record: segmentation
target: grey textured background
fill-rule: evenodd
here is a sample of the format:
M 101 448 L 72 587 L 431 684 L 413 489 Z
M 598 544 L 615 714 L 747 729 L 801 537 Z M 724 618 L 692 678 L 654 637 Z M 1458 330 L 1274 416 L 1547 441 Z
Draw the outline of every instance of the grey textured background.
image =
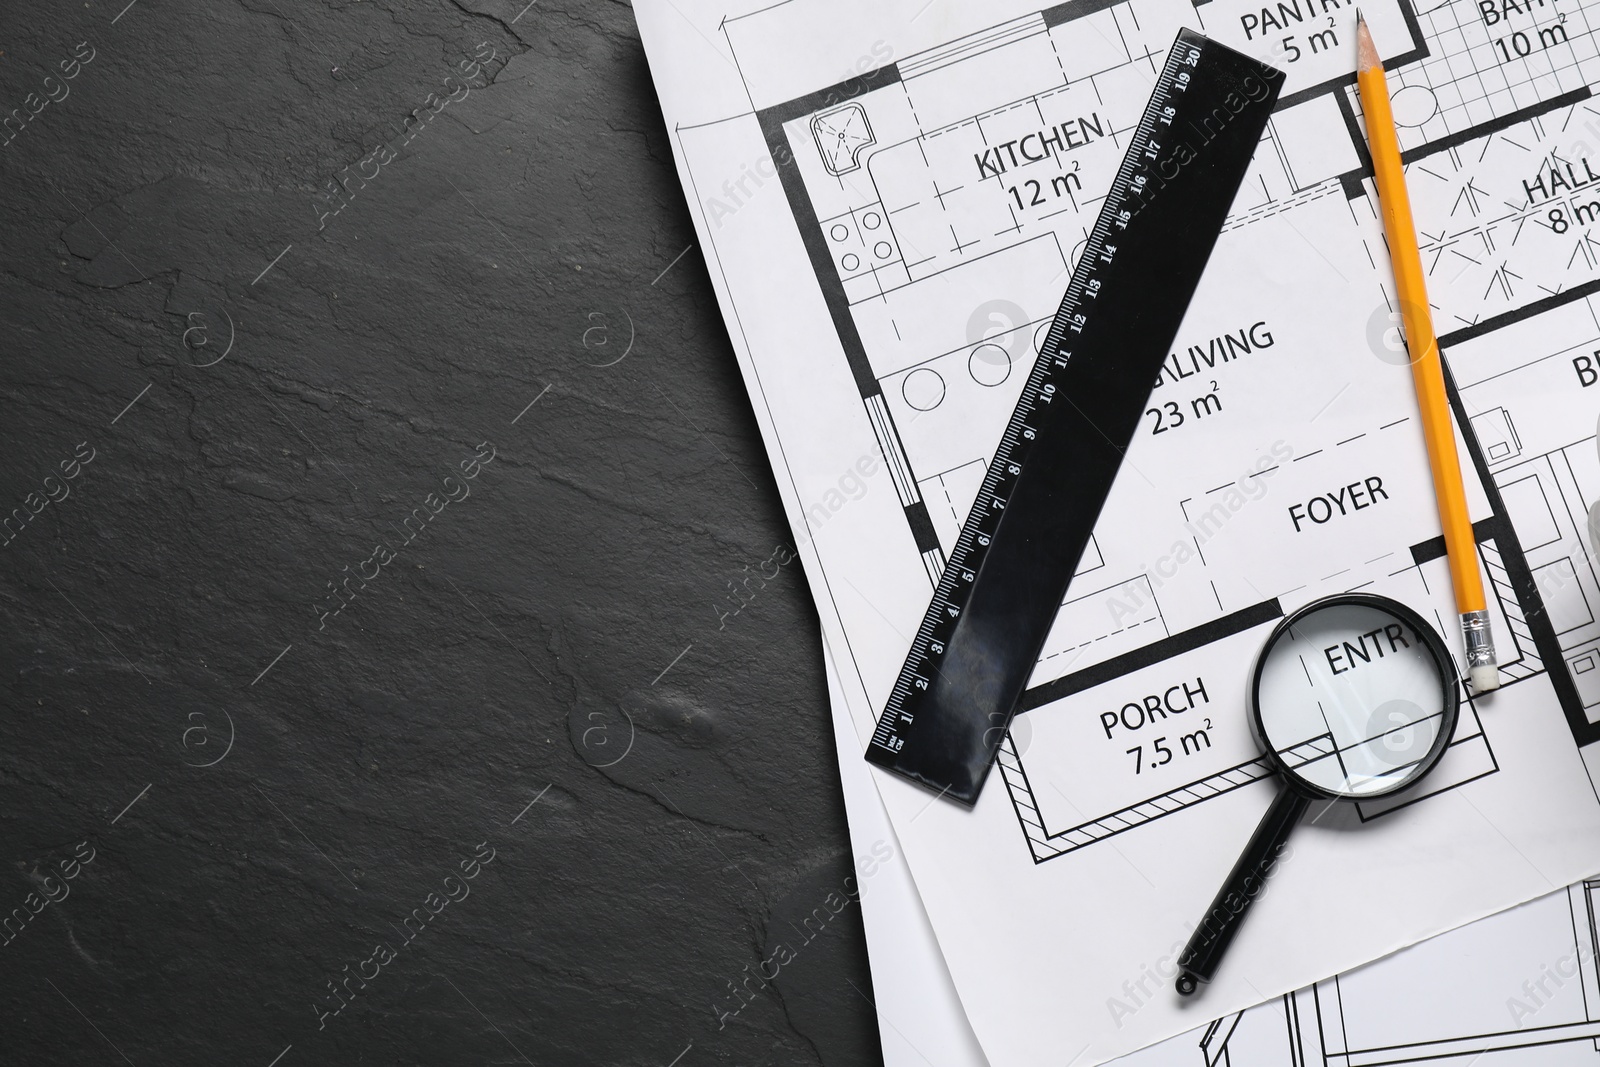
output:
M 0 221 L 0 314 L 4 317 L 0 556 L 5 692 L 0 754 L 0 1062 L 39 1064 L 545 1064 L 864 1063 L 879 1057 L 858 905 L 851 902 L 740 1010 L 728 983 L 744 981 L 852 873 L 814 615 L 798 564 L 765 563 L 790 538 L 685 207 L 630 8 L 616 3 L 513 0 L 49 0 L 0 13 Z M 329 983 L 369 969 L 377 942 L 396 952 L 337 1015 Z M 495 857 L 469 883 L 458 876 L 483 842 Z M 417 907 L 433 918 L 408 945 L 399 925 Z M 399 526 L 417 508 L 433 519 L 407 544 Z M 480 442 L 495 458 L 463 479 Z

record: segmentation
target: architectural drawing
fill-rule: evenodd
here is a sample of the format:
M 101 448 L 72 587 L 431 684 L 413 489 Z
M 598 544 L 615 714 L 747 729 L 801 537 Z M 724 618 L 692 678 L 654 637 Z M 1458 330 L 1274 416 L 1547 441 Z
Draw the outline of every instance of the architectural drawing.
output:
M 1600 1064 L 1600 984 L 1595 956 L 1600 949 L 1600 918 L 1595 899 L 1600 883 L 1590 880 L 1403 950 L 1368 966 L 1229 1015 L 1116 1061 L 1119 1067 L 1352 1067 L 1358 1065 L 1433 1063 L 1459 1056 L 1454 1062 L 1561 1067 Z M 863 901 L 886 1064 L 895 1067 L 933 1063 L 941 1067 L 981 1067 L 985 1065 L 903 862 L 897 878 Z M 865 769 L 850 761 L 841 770 L 855 849 L 893 833 Z M 1109 1011 L 1136 1012 L 1148 998 L 1161 995 L 1169 968 L 1145 967 L 1107 1000 Z M 835 712 L 842 747 L 853 746 L 856 738 Z M 842 703 L 830 660 L 832 698 Z M 921 924 L 902 922 L 902 911 L 921 917 Z
M 930 584 L 935 583 L 988 464 L 994 436 L 968 427 L 1002 425 L 1016 399 L 1145 96 L 1144 88 L 1177 24 L 1194 23 L 1278 63 L 1295 73 L 1228 227 L 1231 232 L 1275 218 L 1307 233 L 1344 233 L 1368 260 L 1361 322 L 1397 363 L 1371 189 L 1336 0 L 1278 6 L 1093 0 L 1057 5 L 755 112 L 785 192 Z M 1536 314 L 1592 317 L 1586 296 L 1600 285 L 1600 124 L 1592 127 L 1596 163 L 1575 136 L 1589 114 L 1587 78 L 1600 79 L 1600 60 L 1584 7 L 1459 0 L 1418 12 L 1405 0 L 1367 11 L 1412 46 L 1389 60 L 1398 73 L 1396 99 L 1446 355 L 1462 389 L 1455 401 L 1490 514 L 1478 524 L 1507 684 L 1532 680 L 1555 689 L 1581 746 L 1598 737 L 1585 708 L 1600 708 L 1600 582 L 1582 546 L 1584 489 L 1572 464 L 1592 473 L 1591 414 L 1579 404 L 1565 434 L 1546 406 L 1535 422 L 1564 450 L 1558 461 L 1515 435 L 1519 413 L 1492 399 L 1512 371 L 1497 333 Z M 1195 486 L 1172 515 L 1175 538 L 1191 540 L 1198 562 L 1162 582 L 1149 555 L 1094 550 L 1081 568 L 1021 708 L 1033 711 L 1160 661 L 1175 667 L 1239 632 L 1259 637 L 1297 598 L 1349 588 L 1448 589 L 1437 538 L 1402 544 L 1343 570 L 1321 561 L 1271 596 L 1227 597 L 1211 577 L 1205 550 L 1225 554 L 1234 507 L 1214 502 L 1276 472 L 1277 463 L 1230 484 Z M 1259 779 L 1265 764 L 1197 737 L 1208 753 L 1163 789 L 1066 815 L 1035 789 L 1015 743 L 1002 747 L 999 765 L 1032 856 L 1039 863 Z M 1285 329 L 1264 310 L 1173 352 L 1152 395 L 1151 431 L 1173 436 L 1236 405 L 1228 378 L 1242 368 L 1280 357 Z M 1284 461 L 1315 466 L 1342 448 L 1335 472 L 1377 470 L 1410 417 L 1402 411 L 1339 438 L 1288 442 Z M 1291 518 L 1294 532 L 1329 520 L 1332 508 L 1380 506 L 1395 492 L 1379 475 L 1358 475 L 1346 500 L 1313 494 Z M 1470 702 L 1449 765 L 1453 785 L 1495 772 L 1492 744 Z M 1550 360 L 1530 395 L 1600 383 L 1600 343 Z M 727 35 L 736 52 L 767 13 L 728 20 Z M 1283 523 L 1251 548 L 1282 551 Z
M 1037 1062 L 1051 1043 L 1047 1014 L 1097 1062 L 1192 1028 L 1195 1018 L 1161 1002 L 1123 1020 L 1100 1009 L 1132 952 L 1158 958 L 1213 887 L 1271 788 L 1243 714 L 1248 666 L 1274 624 L 1311 598 L 1357 589 L 1391 595 L 1433 619 L 1457 654 L 1451 588 L 1353 86 L 1354 2 L 1330 0 L 1078 0 L 1031 12 L 1015 2 L 863 10 L 829 0 L 738 5 L 702 0 L 640 21 L 700 64 L 657 76 L 678 162 L 853 720 L 866 738 L 961 527 L 1175 31 L 1187 26 L 1284 69 L 1289 78 L 1032 676 L 988 787 L 973 813 L 955 813 L 900 782 L 877 782 L 975 1030 L 995 1064 Z M 1345 809 L 1309 835 L 1285 899 L 1322 917 L 1293 959 L 1249 950 L 1249 939 L 1286 937 L 1284 904 L 1254 912 L 1238 955 L 1260 969 L 1207 990 L 1214 1011 L 1282 993 L 1596 872 L 1576 827 L 1600 819 L 1600 574 L 1584 543 L 1587 503 L 1600 497 L 1594 436 L 1600 375 L 1600 119 L 1588 87 L 1600 81 L 1600 0 L 1376 0 L 1361 6 L 1388 64 L 1498 646 L 1503 689 L 1486 699 L 1467 691 L 1448 755 L 1417 791 Z M 866 449 L 886 474 L 849 513 L 811 504 Z M 1249 1012 L 1207 1036 L 1205 1063 L 1239 1062 L 1256 1024 Z M 1341 876 L 1381 877 L 1398 865 L 1400 891 L 1380 902 L 1338 895 Z M 1347 1042 L 1325 1047 L 1327 1063 L 1386 1062 L 1347 1024 Z M 853 64 L 806 65 L 849 25 Z M 969 917 L 1002 894 L 1014 905 L 994 929 L 973 930 Z M 1304 1015 L 1339 988 L 1319 988 L 1281 1005 Z M 1406 861 L 1425 828 L 1446 844 Z M 702 69 L 715 48 L 733 73 Z M 1426 906 L 1444 883 L 1452 887 L 1446 908 Z
M 1471 1057 L 1473 1062 L 1535 1066 L 1600 1063 L 1600 985 L 1596 973 L 1597 922 L 1594 898 L 1600 883 L 1589 881 L 1412 948 L 1377 965 L 1331 979 L 1217 1021 L 1191 1037 L 1127 1058 L 1127 1067 L 1183 1062 L 1205 1067 L 1363 1067 L 1432 1063 L 1454 1057 Z

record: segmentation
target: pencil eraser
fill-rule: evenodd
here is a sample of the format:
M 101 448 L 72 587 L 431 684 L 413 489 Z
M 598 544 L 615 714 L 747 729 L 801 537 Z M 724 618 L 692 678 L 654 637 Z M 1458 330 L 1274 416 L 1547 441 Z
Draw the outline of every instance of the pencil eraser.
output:
M 1470 668 L 1469 678 L 1473 691 L 1480 693 L 1487 692 L 1499 688 L 1500 682 L 1497 666 L 1475 666 Z

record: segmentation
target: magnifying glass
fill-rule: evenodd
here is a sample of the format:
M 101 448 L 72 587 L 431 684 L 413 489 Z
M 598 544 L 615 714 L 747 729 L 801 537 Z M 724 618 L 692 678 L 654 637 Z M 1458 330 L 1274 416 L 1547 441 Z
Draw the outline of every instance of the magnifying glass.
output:
M 1453 735 L 1459 711 L 1460 689 L 1453 663 L 1440 636 L 1421 615 L 1391 598 L 1351 592 L 1314 601 L 1285 618 L 1273 631 L 1256 661 L 1249 693 L 1251 727 L 1266 761 L 1280 777 L 1283 786 L 1180 956 L 1176 990 L 1187 997 L 1212 978 L 1222 956 L 1285 848 L 1290 833 L 1312 800 L 1363 800 L 1388 796 L 1410 787 L 1437 765 Z

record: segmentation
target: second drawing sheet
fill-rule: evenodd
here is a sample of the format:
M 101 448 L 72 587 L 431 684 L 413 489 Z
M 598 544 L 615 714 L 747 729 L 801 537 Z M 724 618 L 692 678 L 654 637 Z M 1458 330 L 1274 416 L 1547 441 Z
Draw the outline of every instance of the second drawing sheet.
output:
M 1571 883 L 1600 870 L 1600 805 L 1590 774 L 1600 736 L 1600 586 L 1575 534 L 1600 485 L 1593 444 L 1600 327 L 1588 295 L 1600 289 L 1600 243 L 1587 237 L 1600 209 L 1574 190 L 1596 177 L 1577 135 L 1590 81 L 1600 82 L 1593 37 L 1573 19 L 1453 0 L 1420 13 L 1408 0 L 1363 5 L 1400 87 L 1395 100 L 1447 363 L 1505 689 L 1466 703 L 1449 755 L 1419 791 L 1390 801 L 1311 811 L 1214 984 L 1192 1004 L 1171 993 L 1172 961 L 1275 791 L 1246 726 L 1244 689 L 1252 658 L 1276 620 L 1313 597 L 1357 588 L 1394 596 L 1426 614 L 1457 645 L 1449 580 L 1406 357 L 1393 332 L 1392 285 L 1351 90 L 1353 7 L 1338 0 L 1265 5 L 1244 0 L 1078 0 L 1047 9 L 970 0 L 860 6 L 831 0 L 640 2 L 637 9 L 684 184 L 863 750 L 1175 31 L 1187 25 L 1285 68 L 1290 79 L 1183 326 L 980 802 L 969 812 L 886 774 L 873 773 L 976 1034 L 993 1064 L 1095 1064 Z M 1544 40 L 1543 61 L 1518 50 Z

